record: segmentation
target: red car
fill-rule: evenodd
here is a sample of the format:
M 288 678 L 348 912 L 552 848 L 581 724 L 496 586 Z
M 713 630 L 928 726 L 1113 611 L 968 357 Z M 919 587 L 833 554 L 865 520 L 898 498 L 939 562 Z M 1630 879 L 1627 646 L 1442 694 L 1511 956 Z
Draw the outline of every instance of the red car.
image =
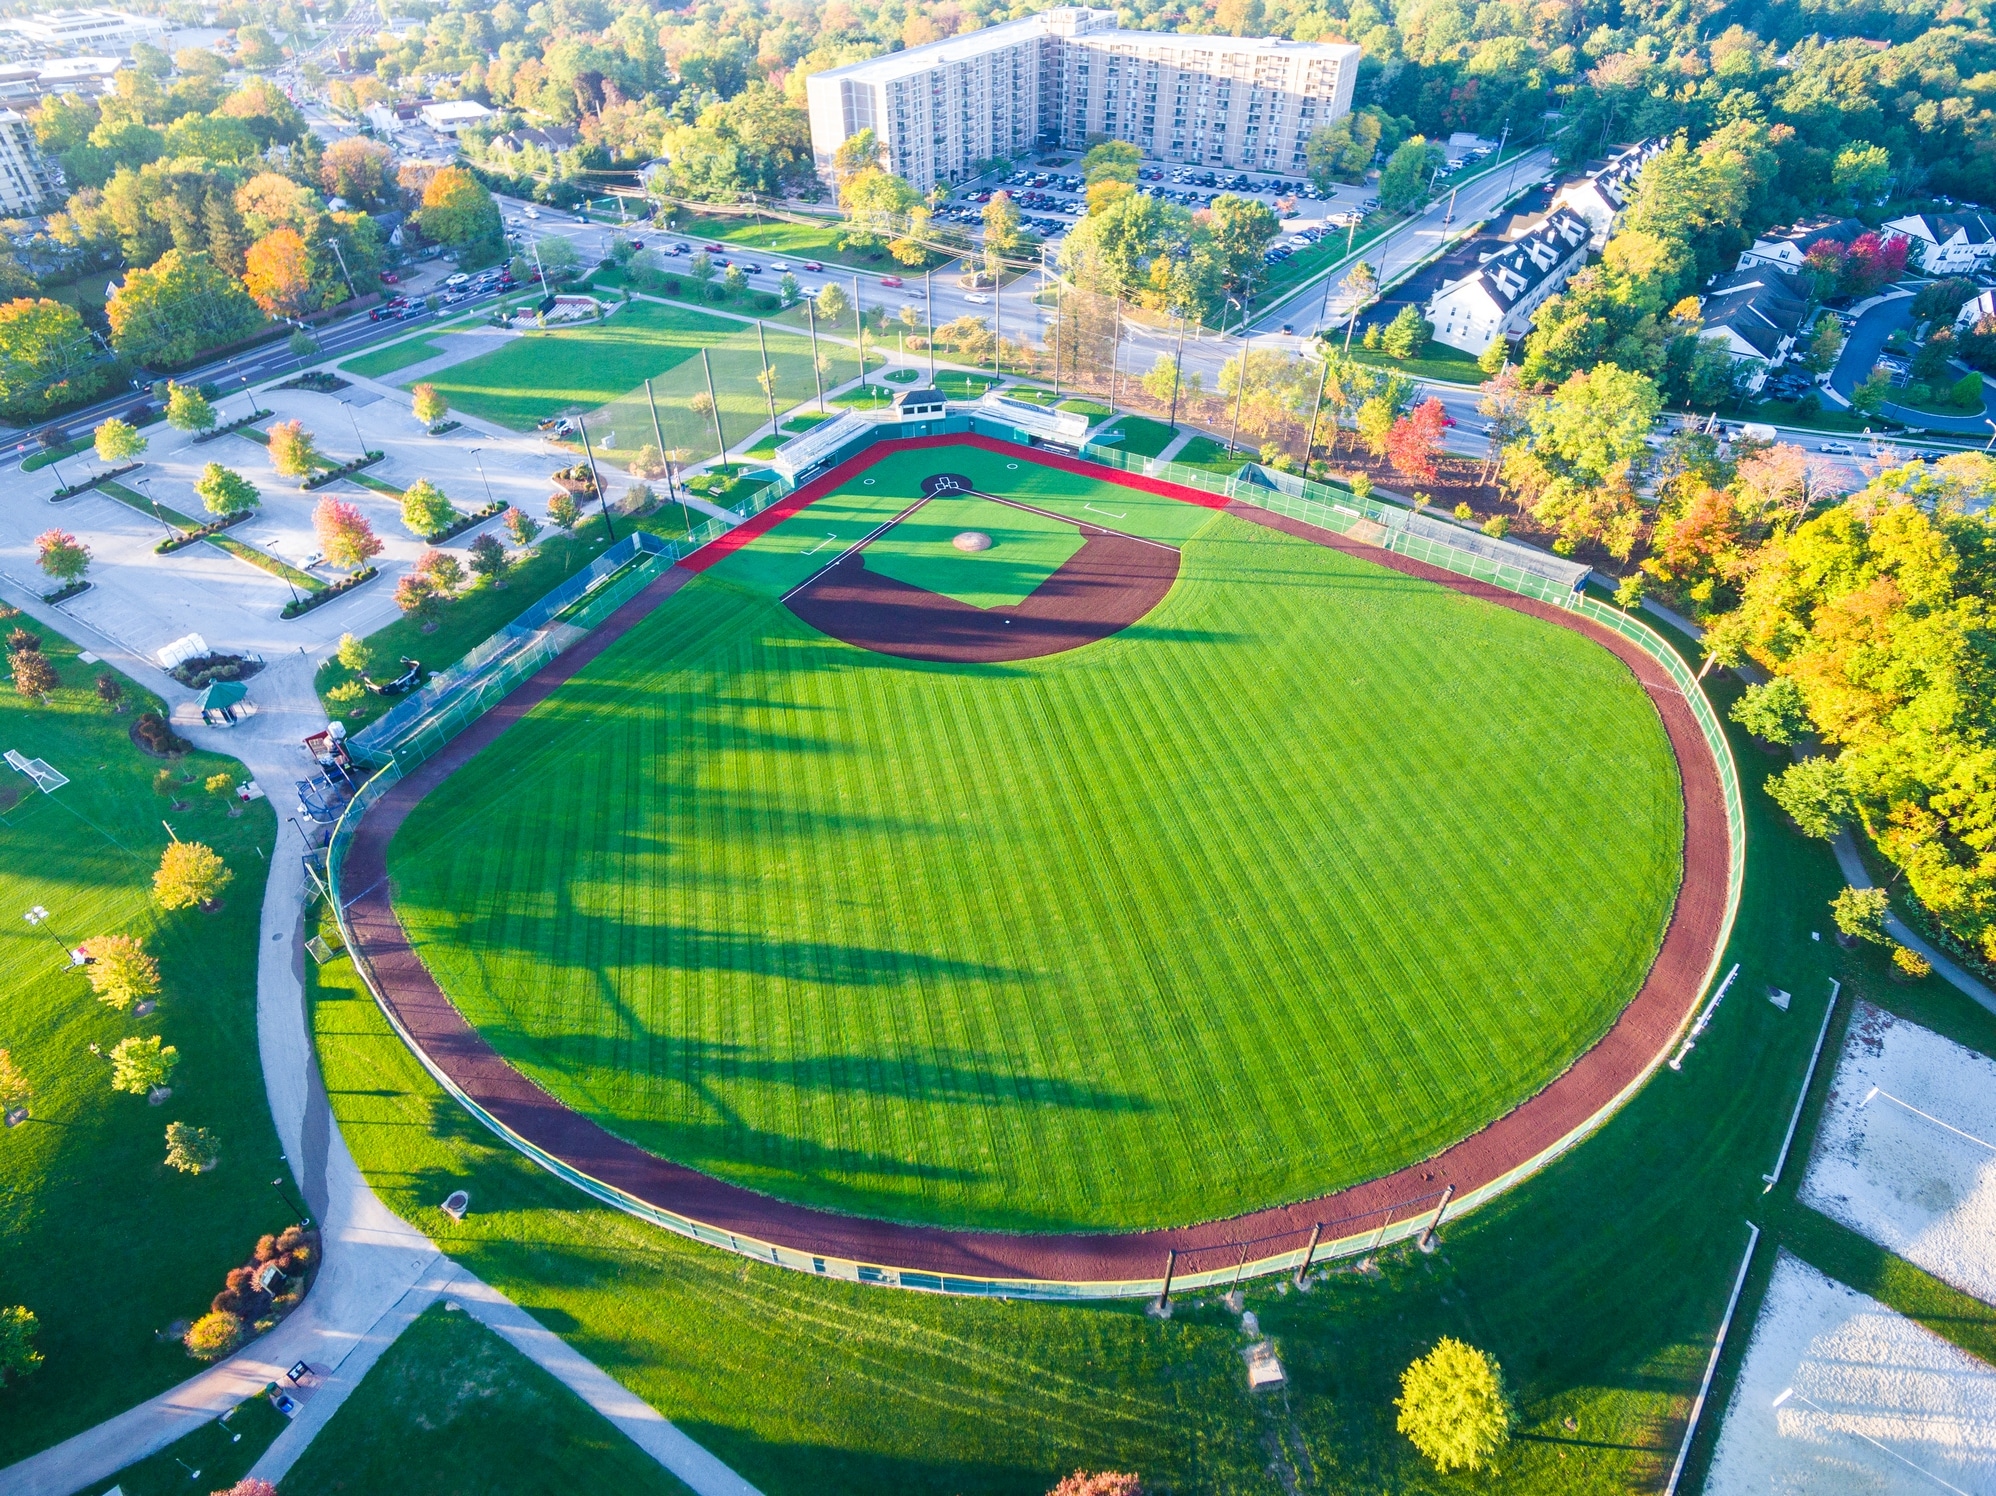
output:
M 889 288 L 901 288 L 904 284 L 902 278 L 895 276 L 885 276 L 880 279 L 880 285 Z
M 399 275 L 392 271 L 382 271 L 379 278 L 385 283 L 390 284 L 398 284 L 400 279 Z
M 822 272 L 823 268 L 822 264 L 818 262 L 810 260 L 803 261 L 803 267 L 806 271 L 815 272 Z

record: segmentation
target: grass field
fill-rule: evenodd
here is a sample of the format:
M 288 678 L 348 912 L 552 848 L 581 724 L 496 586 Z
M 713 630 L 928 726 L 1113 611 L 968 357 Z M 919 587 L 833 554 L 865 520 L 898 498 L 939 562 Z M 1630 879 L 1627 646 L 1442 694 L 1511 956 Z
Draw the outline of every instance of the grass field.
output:
M 1127 416 L 1115 424 L 1114 429 L 1123 439 L 1115 444 L 1118 450 L 1142 457 L 1154 457 L 1163 451 L 1178 434 L 1177 429 L 1163 423 L 1137 416 Z
M 212 1422 L 203 1425 L 154 1454 L 121 1469 L 116 1475 L 85 1488 L 86 1496 L 109 1496 L 114 1490 L 122 1496 L 184 1496 L 190 1490 L 225 1490 L 245 1475 L 290 1422 L 264 1397 L 252 1397 Z M 189 1471 L 198 1471 L 206 1486 L 194 1486 Z
M 45 627 L 17 617 L 0 627 L 31 626 L 63 682 L 47 707 L 0 693 L 0 745 L 47 761 L 71 780 L 47 796 L 9 769 L 0 776 L 0 1014 L 0 1042 L 35 1088 L 30 1120 L 0 1133 L 0 1306 L 23 1304 L 39 1317 L 40 1370 L 0 1391 L 0 1467 L 138 1402 L 199 1369 L 178 1343 L 155 1337 L 171 1321 L 200 1314 L 259 1236 L 291 1219 L 267 1183 L 281 1165 L 260 1074 L 255 1031 L 257 932 L 267 849 L 275 831 L 271 802 L 257 801 L 236 818 L 200 782 L 221 771 L 247 777 L 236 760 L 196 753 L 173 766 L 185 812 L 152 792 L 159 761 L 144 757 L 126 738 L 135 713 L 159 704 L 128 680 L 129 713 L 112 715 L 91 686 L 105 666 L 80 663 L 76 646 Z M 96 1001 L 63 946 L 113 932 L 141 936 L 161 964 L 161 1005 L 145 1019 L 122 1014 Z M 162 818 L 183 838 L 213 845 L 236 873 L 220 912 L 162 912 L 151 899 L 150 878 L 169 837 Z M 107 1053 L 122 1037 L 159 1035 L 181 1051 L 170 1101 L 160 1107 L 110 1089 Z M 222 1167 L 195 1177 L 165 1168 L 164 1127 L 174 1120 L 207 1127 L 222 1141 Z M 41 929 L 23 922 L 22 913 L 39 903 L 51 916 Z
M 595 409 L 628 394 L 648 378 L 654 379 L 696 357 L 701 348 L 722 342 L 740 331 L 739 322 L 653 301 L 631 302 L 604 323 L 578 328 L 528 332 L 489 353 L 447 369 L 431 380 L 455 409 L 520 430 L 532 429 L 537 421 L 559 411 Z
M 1486 382 L 1491 377 L 1482 370 L 1474 358 L 1444 344 L 1432 341 L 1423 355 L 1415 358 L 1399 359 L 1383 353 L 1365 349 L 1355 340 L 1350 353 L 1354 360 L 1373 367 L 1401 373 L 1413 379 L 1476 385 Z
M 406 341 L 394 343 L 345 361 L 338 366 L 341 370 L 371 378 L 379 378 L 433 358 L 446 351 L 425 337 L 417 337 Z
M 283 1480 L 281 1491 L 306 1496 L 417 1490 L 448 1496 L 482 1492 L 490 1496 L 550 1496 L 582 1490 L 626 1493 L 630 1496 L 684 1496 L 688 1489 L 567 1388 L 469 1315 L 437 1304 L 413 1322 L 372 1369 Z
M 1682 808 L 1662 725 L 1623 666 L 1576 635 L 1201 508 L 967 446 L 896 453 L 697 579 L 510 733 L 504 797 L 483 773 L 459 775 L 414 812 L 390 851 L 402 915 L 447 992 L 533 1078 L 644 1147 L 800 1201 L 892 1217 L 1042 1230 L 1188 1221 L 1311 1194 L 1428 1156 L 1533 1093 L 1603 1032 L 1648 969 L 1678 879 Z M 981 488 L 1184 545 L 1180 584 L 1150 618 L 1091 648 L 1000 667 L 924 666 L 864 655 L 814 633 L 772 600 L 824 564 L 828 548 L 898 512 L 929 471 L 963 471 Z
M 1194 435 L 1172 460 L 1178 464 L 1197 468 L 1225 476 L 1231 476 L 1238 472 L 1242 464 L 1252 458 L 1252 452 L 1245 450 L 1230 454 L 1225 443 L 1205 436 Z
M 1842 880 L 1827 849 L 1786 829 L 1760 784 L 1775 764 L 1733 729 L 1753 852 L 1729 960 L 1743 963 L 1735 998 L 1776 983 L 1798 994 L 1793 1012 L 1729 1000 L 1681 1073 L 1663 1072 L 1595 1137 L 1497 1203 L 1446 1226 L 1436 1254 L 1387 1253 L 1375 1275 L 1342 1271 L 1301 1297 L 1267 1281 L 1245 1287 L 1291 1378 L 1278 1398 L 1247 1398 L 1233 1318 L 1183 1299 L 1165 1324 L 1124 1305 L 999 1304 L 867 1289 L 786 1273 L 692 1245 L 586 1200 L 506 1148 L 446 1099 L 392 1032 L 345 962 L 308 970 L 315 1035 L 330 1099 L 356 1160 L 395 1210 L 562 1333 L 771 1496 L 869 1496 L 880 1489 L 1036 1496 L 1077 1465 L 1139 1470 L 1152 1493 L 1612 1495 L 1664 1484 L 1752 1219 L 1767 1229 L 1685 1488 L 1693 1491 L 1778 1243 L 1987 1360 L 1996 1361 L 1996 1314 L 1792 1200 L 1795 1161 L 1781 1190 L 1761 1193 L 1809 1056 L 1829 979 L 1987 1052 L 1996 1052 L 1996 1020 L 1939 983 L 1892 984 L 1880 952 L 1811 940 Z M 1489 1349 L 1501 1362 L 1520 1414 L 1511 1448 L 1491 1473 L 1438 1477 L 1393 1428 L 1400 1370 L 1445 1333 Z M 482 1204 L 460 1223 L 442 1216 L 435 1203 L 459 1186 Z M 1797 1145 L 1810 1139 L 1830 1072 L 1820 1071 Z M 1738 687 L 1716 674 L 1709 683 L 1722 714 Z

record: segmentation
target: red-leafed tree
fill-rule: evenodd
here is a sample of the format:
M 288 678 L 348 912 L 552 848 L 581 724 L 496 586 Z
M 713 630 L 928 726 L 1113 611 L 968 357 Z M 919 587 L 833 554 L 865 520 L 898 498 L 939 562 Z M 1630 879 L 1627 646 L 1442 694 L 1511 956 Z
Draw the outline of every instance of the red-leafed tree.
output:
M 1875 232 L 1867 232 L 1854 240 L 1843 258 L 1840 280 L 1840 288 L 1848 294 L 1860 297 L 1871 296 L 1896 279 L 1904 271 L 1907 259 L 1908 240 L 1896 235 L 1883 239 Z
M 1435 461 L 1447 424 L 1446 412 L 1440 401 L 1431 397 L 1394 422 L 1386 436 L 1386 454 L 1397 471 L 1416 481 L 1434 482 L 1439 474 Z
M 350 502 L 328 497 L 318 503 L 313 512 L 314 530 L 322 551 L 330 561 L 351 571 L 359 569 L 382 550 L 382 543 L 361 511 Z

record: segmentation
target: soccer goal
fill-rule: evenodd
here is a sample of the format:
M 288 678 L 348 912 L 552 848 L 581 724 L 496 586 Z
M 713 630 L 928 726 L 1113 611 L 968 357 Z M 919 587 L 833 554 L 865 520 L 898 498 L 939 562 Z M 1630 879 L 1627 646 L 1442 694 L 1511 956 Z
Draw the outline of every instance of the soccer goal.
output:
M 46 794 L 69 783 L 68 778 L 39 758 L 29 759 L 14 750 L 6 750 L 5 759 L 9 766 L 31 778 L 42 793 Z

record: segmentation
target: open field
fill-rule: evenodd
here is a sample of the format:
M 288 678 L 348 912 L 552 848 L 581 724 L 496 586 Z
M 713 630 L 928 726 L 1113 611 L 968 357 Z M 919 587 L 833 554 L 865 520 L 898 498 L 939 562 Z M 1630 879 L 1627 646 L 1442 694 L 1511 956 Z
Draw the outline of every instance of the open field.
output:
M 1350 350 L 1355 361 L 1374 367 L 1403 374 L 1413 379 L 1449 382 L 1472 385 L 1482 384 L 1491 377 L 1480 368 L 1475 359 L 1447 345 L 1432 341 L 1422 356 L 1400 360 L 1384 353 L 1366 349 L 1355 339 Z
M 682 208 L 673 214 L 667 235 L 702 238 L 799 260 L 808 259 L 877 274 L 920 275 L 924 269 L 948 263 L 952 257 L 928 250 L 922 263 L 910 268 L 892 257 L 882 245 L 869 249 L 840 249 L 841 227 L 836 223 L 821 225 L 703 215 Z
M 413 337 L 408 340 L 391 344 L 346 360 L 338 366 L 343 371 L 371 378 L 380 378 L 437 356 L 446 350 L 424 337 Z
M 1145 457 L 1156 457 L 1178 434 L 1176 429 L 1161 422 L 1137 416 L 1128 416 L 1115 424 L 1114 429 L 1123 439 L 1115 444 L 1118 450 Z M 1099 442 L 1101 436 L 1090 438 Z
M 410 1490 L 485 1496 L 548 1496 L 579 1491 L 612 1491 L 637 1496 L 684 1496 L 687 1488 L 558 1381 L 469 1315 L 437 1304 L 415 1320 L 381 1358 L 284 1479 L 281 1491 L 306 1496 Z
M 966 445 L 895 453 L 696 580 L 513 729 L 496 758 L 457 775 L 412 812 L 390 854 L 402 918 L 444 989 L 534 1081 L 653 1152 L 789 1199 L 900 1219 L 1039 1230 L 1176 1223 L 1304 1197 L 1423 1159 L 1532 1095 L 1605 1031 L 1649 970 L 1679 879 L 1682 806 L 1663 727 L 1626 668 L 1582 637 L 1204 509 Z M 1179 585 L 1148 618 L 1101 645 L 1000 667 L 908 666 L 825 640 L 774 602 L 843 541 L 901 510 L 935 470 L 1058 513 L 1184 544 Z M 1262 1141 L 1250 1159 L 1236 1145 L 1245 1116 Z
M 647 378 L 655 378 L 697 357 L 699 350 L 727 339 L 742 327 L 738 322 L 652 301 L 638 301 L 623 307 L 604 323 L 583 327 L 529 332 L 480 357 L 449 368 L 430 380 L 449 400 L 453 408 L 520 430 L 531 430 L 538 420 L 561 411 L 594 409 L 627 394 Z
M 1783 1252 L 1773 1272 L 1704 1489 L 1708 1496 L 1744 1496 L 1776 1490 L 1801 1496 L 1865 1491 L 1920 1492 L 1946 1490 L 1977 1496 L 1996 1494 L 1996 1371 L 1921 1326 Z
M 112 1478 L 99 1481 L 86 1488 L 86 1496 L 108 1496 L 114 1489 L 122 1496 L 186 1496 L 188 1490 L 225 1489 L 243 1477 L 291 1422 L 264 1397 L 252 1397 L 212 1422 L 203 1425 L 154 1454 L 123 1468 Z M 206 1486 L 193 1486 L 189 1471 L 198 1471 Z
M 237 761 L 199 752 L 172 764 L 175 792 L 190 808 L 176 812 L 152 787 L 162 762 L 144 756 L 126 737 L 136 714 L 159 704 L 126 680 L 127 714 L 112 715 L 91 685 L 104 666 L 79 662 L 77 647 L 47 628 L 16 617 L 0 627 L 30 626 L 63 681 L 48 706 L 0 693 L 0 745 L 46 761 L 71 780 L 46 796 L 10 769 L 0 769 L 0 991 L 0 1042 L 34 1087 L 30 1119 L 0 1134 L 0 1307 L 23 1304 L 39 1317 L 40 1369 L 0 1392 L 0 1467 L 119 1411 L 199 1369 L 177 1342 L 156 1336 L 170 1322 L 199 1315 L 259 1236 L 293 1219 L 268 1186 L 279 1157 L 259 1069 L 255 1019 L 256 932 L 274 816 L 267 800 L 231 819 L 227 801 L 203 792 L 202 781 L 218 772 L 247 777 Z M 163 988 L 157 1011 L 141 1019 L 98 1003 L 64 947 L 105 933 L 140 936 L 159 961 Z M 168 834 L 162 818 L 183 838 L 210 843 L 236 873 L 219 913 L 159 910 L 149 884 Z M 181 1052 L 164 1105 L 110 1090 L 106 1052 L 128 1036 L 161 1036 Z M 222 1167 L 195 1177 L 165 1167 L 164 1128 L 175 1120 L 209 1128 L 222 1141 Z M 50 912 L 40 929 L 21 918 L 35 904 Z
M 1799 1199 L 1984 1302 L 1996 1306 L 1996 1142 L 1996 1061 L 1868 1004 L 1857 1012 L 1848 1036 Z

